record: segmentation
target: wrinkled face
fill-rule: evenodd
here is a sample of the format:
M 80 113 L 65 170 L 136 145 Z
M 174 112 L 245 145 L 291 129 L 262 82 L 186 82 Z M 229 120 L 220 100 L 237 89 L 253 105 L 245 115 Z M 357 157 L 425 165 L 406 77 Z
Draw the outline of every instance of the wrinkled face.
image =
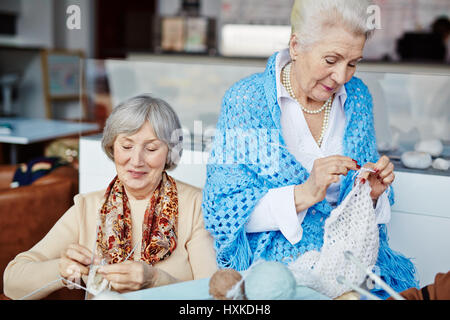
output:
M 299 48 L 296 36 L 291 36 L 290 49 L 290 54 L 293 60 L 291 80 L 295 93 L 309 100 L 318 101 L 322 102 L 327 100 L 330 96 L 339 90 L 339 88 L 351 79 L 355 72 L 357 63 L 361 60 L 366 39 L 364 35 L 356 36 L 342 27 L 330 27 L 325 29 L 322 33 L 321 39 L 306 50 L 302 50 Z
M 131 135 L 119 134 L 115 139 L 113 148 L 114 156 L 114 160 L 118 177 L 122 182 L 126 188 L 127 194 L 137 199 L 143 199 L 150 196 L 159 183 L 165 166 L 168 153 L 168 145 L 158 139 L 151 125 L 146 121 L 144 125 L 135 133 Z

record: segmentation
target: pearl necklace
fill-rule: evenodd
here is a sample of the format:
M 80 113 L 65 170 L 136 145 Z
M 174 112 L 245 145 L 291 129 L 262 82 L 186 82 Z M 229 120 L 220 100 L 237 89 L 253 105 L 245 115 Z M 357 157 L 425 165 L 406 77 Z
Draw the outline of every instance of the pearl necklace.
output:
M 333 95 L 324 103 L 320 109 L 316 110 L 311 110 L 307 109 L 299 102 L 294 93 L 291 83 L 290 79 L 291 61 L 282 69 L 282 82 L 289 94 L 300 106 L 303 112 L 310 114 L 318 114 L 325 110 L 320 137 L 317 141 L 317 143 L 320 147 L 323 141 L 324 135 L 329 123 L 329 116 L 331 109 L 333 99 Z

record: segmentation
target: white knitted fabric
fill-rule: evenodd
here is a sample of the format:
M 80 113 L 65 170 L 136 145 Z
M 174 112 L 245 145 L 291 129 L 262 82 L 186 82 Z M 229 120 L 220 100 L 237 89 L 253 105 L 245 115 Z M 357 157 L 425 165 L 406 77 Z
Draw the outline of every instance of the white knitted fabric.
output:
M 88 276 L 87 285 L 86 284 L 87 290 L 87 291 L 95 296 L 108 289 L 109 281 L 97 272 L 98 268 L 102 266 L 100 265 L 92 265 L 90 269 Z
M 309 287 L 331 298 L 335 298 L 350 290 L 348 286 L 339 284 L 335 278 L 343 275 L 348 282 L 358 286 L 364 281 L 366 275 L 344 256 L 344 251 L 351 251 L 364 267 L 373 268 L 377 259 L 379 244 L 379 233 L 372 201 L 370 195 L 371 189 L 369 183 L 361 184 L 357 178 L 357 183 L 340 205 L 331 212 L 324 225 L 324 242 L 320 252 L 312 250 L 303 254 L 288 266 L 296 279 L 297 284 Z

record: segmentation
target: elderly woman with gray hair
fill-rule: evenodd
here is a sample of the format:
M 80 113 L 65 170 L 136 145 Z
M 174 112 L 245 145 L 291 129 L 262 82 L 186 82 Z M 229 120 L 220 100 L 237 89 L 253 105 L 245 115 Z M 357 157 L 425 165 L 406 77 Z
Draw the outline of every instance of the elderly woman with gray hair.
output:
M 176 167 L 182 151 L 182 139 L 180 122 L 175 112 L 165 101 L 145 95 L 130 99 L 114 108 L 105 125 L 102 142 L 102 147 L 109 158 L 114 162 L 117 174 L 106 190 L 77 195 L 74 199 L 74 204 L 60 219 L 44 238 L 28 251 L 19 254 L 8 265 L 4 274 L 4 291 L 6 296 L 15 299 L 25 296 L 31 299 L 42 298 L 69 283 L 77 283 L 82 278 L 86 284 L 91 265 L 97 266 L 97 272 L 108 281 L 112 290 L 123 292 L 164 285 L 176 282 L 209 277 L 217 270 L 212 237 L 205 229 L 201 208 L 201 190 L 173 178 L 165 172 Z M 52 286 L 45 285 L 53 281 Z
M 376 146 L 371 95 L 365 84 L 354 76 L 358 62 L 362 59 L 364 46 L 372 31 L 368 26 L 368 8 L 371 2 L 362 0 L 296 0 L 292 9 L 291 18 L 292 31 L 288 48 L 275 53 L 269 58 L 265 70 L 238 81 L 224 95 L 216 133 L 207 169 L 207 179 L 203 194 L 203 209 L 206 227 L 214 237 L 219 267 L 224 267 L 245 270 L 258 259 L 275 260 L 288 264 L 308 251 L 322 249 L 325 220 L 350 192 L 354 183 L 354 173 L 363 166 L 371 170 L 362 173 L 361 183 L 369 183 L 379 231 L 380 244 L 376 266 L 382 279 L 398 292 L 417 285 L 414 266 L 410 260 L 391 249 L 388 243 L 386 225 L 390 219 L 390 208 L 394 200 L 391 185 L 394 180 L 394 167 L 389 158 L 378 154 Z M 383 289 L 375 288 L 373 293 L 385 299 L 388 295 Z

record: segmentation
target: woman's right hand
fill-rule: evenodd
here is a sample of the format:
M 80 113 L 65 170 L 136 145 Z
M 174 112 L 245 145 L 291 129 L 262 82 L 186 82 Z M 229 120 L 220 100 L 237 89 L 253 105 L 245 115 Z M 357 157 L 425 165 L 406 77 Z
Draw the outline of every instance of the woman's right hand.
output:
M 315 160 L 309 177 L 305 183 L 298 185 L 294 188 L 294 196 L 297 212 L 300 212 L 325 199 L 327 188 L 333 183 L 339 182 L 341 174 L 342 175 L 346 176 L 350 170 L 359 170 L 360 168 L 356 161 L 349 157 L 338 155 L 334 155 Z
M 93 263 L 92 258 L 92 252 L 87 248 L 78 244 L 70 244 L 66 249 L 61 252 L 61 257 L 59 263 L 59 271 L 61 276 L 65 279 L 75 282 L 79 281 L 82 275 L 88 275 L 89 271 L 89 265 Z

